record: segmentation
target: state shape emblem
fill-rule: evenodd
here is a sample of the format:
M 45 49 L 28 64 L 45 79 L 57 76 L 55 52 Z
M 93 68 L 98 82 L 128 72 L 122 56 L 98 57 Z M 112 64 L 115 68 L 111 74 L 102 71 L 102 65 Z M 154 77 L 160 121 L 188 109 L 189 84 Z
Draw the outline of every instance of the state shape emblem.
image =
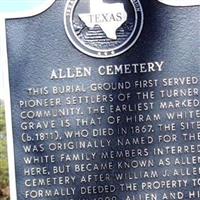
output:
M 142 30 L 143 24 L 143 14 L 142 7 L 139 0 L 123 0 L 115 1 L 111 0 L 107 1 L 103 0 L 71 0 L 67 2 L 65 9 L 64 18 L 65 29 L 69 39 L 74 45 L 77 48 L 82 52 L 88 55 L 93 57 L 106 58 L 116 56 L 121 54 L 128 50 L 137 40 Z

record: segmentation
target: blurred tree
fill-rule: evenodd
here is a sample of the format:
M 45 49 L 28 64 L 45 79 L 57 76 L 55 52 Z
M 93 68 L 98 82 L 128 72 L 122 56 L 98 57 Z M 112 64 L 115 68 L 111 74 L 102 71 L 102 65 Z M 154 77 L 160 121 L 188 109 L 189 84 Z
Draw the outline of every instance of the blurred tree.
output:
M 9 183 L 8 180 L 8 168 L 7 151 L 6 135 L 5 124 L 5 109 L 3 104 L 1 104 L 0 107 L 0 189 L 7 187 Z

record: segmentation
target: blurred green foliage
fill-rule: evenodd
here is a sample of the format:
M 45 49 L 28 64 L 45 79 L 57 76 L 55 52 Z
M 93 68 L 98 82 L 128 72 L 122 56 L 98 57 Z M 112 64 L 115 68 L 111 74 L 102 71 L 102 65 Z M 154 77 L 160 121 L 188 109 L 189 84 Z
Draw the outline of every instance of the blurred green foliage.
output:
M 0 132 L 5 132 L 5 112 L 4 105 L 0 105 Z
M 8 173 L 8 169 L 7 152 L 6 133 L 5 124 L 5 110 L 4 105 L 0 105 L 0 188 L 4 188 L 8 186 L 9 182 Z

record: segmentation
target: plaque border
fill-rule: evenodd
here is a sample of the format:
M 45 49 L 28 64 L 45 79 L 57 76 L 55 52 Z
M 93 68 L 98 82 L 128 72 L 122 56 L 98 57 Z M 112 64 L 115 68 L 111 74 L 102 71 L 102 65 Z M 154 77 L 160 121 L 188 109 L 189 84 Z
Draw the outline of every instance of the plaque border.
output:
M 16 174 L 15 165 L 15 159 L 13 137 L 12 123 L 11 104 L 10 88 L 9 75 L 9 70 L 8 61 L 7 50 L 6 23 L 6 19 L 10 19 L 23 18 L 32 17 L 42 13 L 43 12 L 50 8 L 56 1 L 57 0 L 44 0 L 46 1 L 42 5 L 37 8 L 28 11 L 20 12 L 7 12 L 0 14 L 0 31 L 1 29 L 0 36 L 0 66 L 2 67 L 4 76 L 2 77 L 4 78 L 3 83 L 5 91 L 4 97 L 5 105 L 6 122 L 7 142 L 7 151 L 8 155 L 9 171 L 9 175 L 10 195 L 10 199 L 13 200 L 17 200 Z M 167 0 L 157 0 L 157 2 L 162 3 L 171 6 L 185 6 L 183 5 L 167 4 L 166 4 Z M 189 5 L 185 5 L 186 6 L 191 6 L 200 5 L 200 0 L 193 0 L 192 2 L 197 4 Z

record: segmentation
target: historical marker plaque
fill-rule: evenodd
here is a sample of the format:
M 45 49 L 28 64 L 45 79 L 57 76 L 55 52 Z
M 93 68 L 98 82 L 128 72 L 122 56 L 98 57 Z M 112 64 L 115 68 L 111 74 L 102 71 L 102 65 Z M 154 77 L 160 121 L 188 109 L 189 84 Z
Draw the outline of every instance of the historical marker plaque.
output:
M 16 187 L 18 200 L 32 199 L 77 200 L 133 200 L 200 199 L 199 187 L 200 183 L 200 103 L 199 90 L 200 86 L 199 17 L 200 7 L 172 7 L 153 0 L 104 0 L 57 0 L 44 12 L 32 17 L 27 18 L 6 20 L 11 108 L 12 112 L 12 127 L 16 180 L 11 186 Z

